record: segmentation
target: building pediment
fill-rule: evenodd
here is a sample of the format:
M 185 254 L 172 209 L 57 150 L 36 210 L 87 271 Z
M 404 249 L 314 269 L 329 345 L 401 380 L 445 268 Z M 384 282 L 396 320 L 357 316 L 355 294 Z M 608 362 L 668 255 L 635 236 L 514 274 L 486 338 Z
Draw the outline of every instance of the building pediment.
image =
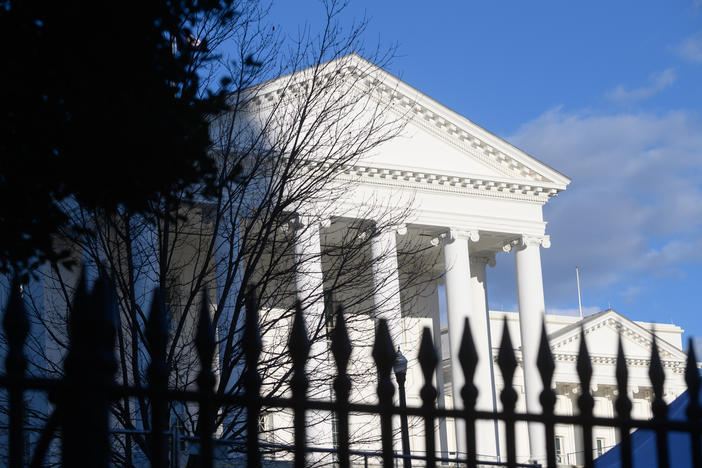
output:
M 581 322 L 577 322 L 554 332 L 548 336 L 554 354 L 569 355 L 576 356 L 579 350 L 581 335 L 581 325 L 585 334 L 588 350 L 595 361 L 600 356 L 616 356 L 619 337 L 621 335 L 624 352 L 628 360 L 646 360 L 650 358 L 654 335 L 651 331 L 630 320 L 613 310 L 609 309 L 605 311 L 585 317 Z M 687 357 L 682 350 L 664 340 L 658 338 L 657 343 L 661 359 L 665 361 L 684 361 Z
M 531 200 L 544 202 L 566 188 L 570 180 L 562 174 L 441 104 L 354 53 L 325 64 L 329 74 L 342 74 L 355 86 L 373 89 L 373 97 L 397 115 L 407 119 L 407 124 L 401 135 L 384 144 L 383 149 L 371 157 L 345 169 L 345 174 L 364 183 L 373 184 L 410 186 L 417 189 L 436 190 Z M 252 95 L 251 102 L 254 108 L 274 107 L 277 101 L 296 94 L 296 90 L 306 88 L 309 77 L 303 69 L 294 75 L 277 79 L 259 86 Z

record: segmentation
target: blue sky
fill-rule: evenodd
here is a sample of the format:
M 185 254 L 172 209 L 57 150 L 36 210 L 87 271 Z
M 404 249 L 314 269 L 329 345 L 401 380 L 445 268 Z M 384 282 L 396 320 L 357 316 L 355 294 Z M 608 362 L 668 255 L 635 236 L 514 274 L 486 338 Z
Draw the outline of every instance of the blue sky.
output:
M 580 265 L 584 309 L 589 313 L 610 307 L 635 320 L 672 322 L 684 328 L 689 335 L 702 336 L 702 85 L 702 0 L 571 2 L 562 1 L 529 2 L 489 1 L 424 2 L 410 1 L 353 1 L 344 13 L 342 23 L 366 16 L 371 20 L 364 37 L 367 47 L 398 45 L 398 55 L 387 69 L 421 91 L 569 176 L 573 181 L 568 190 L 546 206 L 547 231 L 552 237 L 552 247 L 542 253 L 547 311 L 576 314 L 577 302 L 574 267 Z M 513 259 L 500 253 L 497 267 L 488 271 L 489 299 L 492 309 L 517 310 Z M 276 2 L 270 20 L 292 34 L 305 22 L 314 30 L 322 16 L 318 1 Z

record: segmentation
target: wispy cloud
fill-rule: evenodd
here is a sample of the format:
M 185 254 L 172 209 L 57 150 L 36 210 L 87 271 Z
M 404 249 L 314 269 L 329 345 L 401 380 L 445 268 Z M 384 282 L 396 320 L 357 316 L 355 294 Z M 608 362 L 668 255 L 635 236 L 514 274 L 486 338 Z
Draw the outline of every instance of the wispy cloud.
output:
M 643 287 L 636 285 L 628 285 L 620 294 L 626 302 L 630 302 L 643 291 Z
M 544 207 L 552 248 L 543 251 L 544 281 L 548 304 L 572 303 L 577 300 L 574 267 L 579 264 L 584 301 L 590 293 L 620 290 L 612 296 L 631 301 L 641 291 L 629 285 L 646 285 L 648 280 L 665 275 L 677 275 L 685 265 L 702 265 L 702 172 L 699 167 L 702 156 L 702 123 L 696 114 L 680 110 L 663 114 L 641 113 L 621 113 L 613 115 L 596 115 L 586 112 L 569 112 L 557 107 L 524 125 L 508 140 L 569 176 L 573 181 L 566 191 Z M 508 289 L 512 286 L 513 266 L 507 264 L 504 276 Z M 495 295 L 492 300 L 503 300 Z
M 621 84 L 607 94 L 608 98 L 621 104 L 631 103 L 645 100 L 663 90 L 673 84 L 677 78 L 676 72 L 674 68 L 669 68 L 660 72 L 652 74 L 649 78 L 649 82 L 646 86 L 630 89 Z
M 682 41 L 675 49 L 678 55 L 685 60 L 692 63 L 702 63 L 702 31 L 699 31 Z M 702 0 L 699 0 L 701 6 L 702 4 Z

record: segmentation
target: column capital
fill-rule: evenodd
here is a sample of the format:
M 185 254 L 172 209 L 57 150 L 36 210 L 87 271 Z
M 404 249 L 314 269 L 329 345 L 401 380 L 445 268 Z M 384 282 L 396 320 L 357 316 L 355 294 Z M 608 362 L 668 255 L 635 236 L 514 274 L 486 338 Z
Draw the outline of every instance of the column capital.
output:
M 451 243 L 458 239 L 464 239 L 469 240 L 472 242 L 478 242 L 480 238 L 479 230 L 468 230 L 453 228 L 449 228 L 447 232 L 441 234 L 437 237 L 431 240 L 431 244 L 436 247 L 440 242 L 447 243 Z
M 390 234 L 390 233 L 399 235 L 403 236 L 407 234 L 407 228 L 406 224 L 402 223 L 403 224 L 390 225 L 382 226 L 384 227 L 378 231 L 382 234 Z
M 479 231 L 477 230 L 465 230 L 454 228 L 450 228 L 446 234 L 446 237 L 449 242 L 453 242 L 457 239 L 465 239 L 469 240 L 473 242 L 478 242 L 480 238 Z
M 399 224 L 397 225 L 393 225 L 385 226 L 381 229 L 375 231 L 373 227 L 369 227 L 360 231 L 358 236 L 361 240 L 365 240 L 374 235 L 375 240 L 382 238 L 383 235 L 398 235 L 403 236 L 407 234 L 407 228 L 406 224 Z
M 310 227 L 325 228 L 329 227 L 332 221 L 328 218 L 320 217 L 315 217 L 307 215 L 302 215 L 296 214 L 291 216 L 287 223 L 282 226 L 285 231 L 296 231 L 305 229 Z
M 551 244 L 549 235 L 540 236 L 528 235 L 521 235 L 520 237 L 511 240 L 507 242 L 503 246 L 503 251 L 508 253 L 515 248 L 520 250 L 526 248 L 530 246 L 539 246 L 545 248 L 550 248 Z

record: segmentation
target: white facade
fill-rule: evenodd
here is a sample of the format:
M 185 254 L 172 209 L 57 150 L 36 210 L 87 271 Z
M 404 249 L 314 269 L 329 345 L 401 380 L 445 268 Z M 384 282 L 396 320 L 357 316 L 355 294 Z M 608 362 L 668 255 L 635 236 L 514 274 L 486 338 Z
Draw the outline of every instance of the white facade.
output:
M 343 220 L 361 212 L 367 217 L 368 200 L 385 200 L 410 213 L 403 224 L 380 235 L 367 255 L 383 259 L 377 271 L 398 270 L 378 284 L 373 299 L 377 307 L 376 318 L 387 318 L 395 342 L 410 361 L 407 392 L 409 405 L 420 405 L 421 374 L 415 359 L 422 327 L 429 327 L 441 344 L 444 371 L 437 376 L 440 405 L 461 407 L 463 402 L 453 398 L 464 384 L 457 358 L 465 318 L 469 319 L 480 357 L 496 351 L 501 335 L 501 322 L 505 317 L 521 362 L 515 382 L 520 391 L 518 411 L 540 412 L 541 381 L 535 366 L 544 315 L 557 363 L 555 381 L 558 396 L 557 411 L 566 414 L 576 411 L 575 402 L 579 388 L 574 366 L 579 337 L 579 321 L 573 317 L 545 316 L 540 250 L 551 246 L 541 208 L 569 184 L 570 179 L 371 64 L 356 55 L 341 58 L 333 69 L 354 75 L 361 68 L 367 76 L 354 84 L 373 81 L 373 99 L 387 103 L 392 111 L 408 120 L 400 135 L 379 146 L 373 154 L 346 167 L 336 180 L 352 187 L 330 206 L 310 205 L 308 212 L 299 214 L 315 234 L 295 244 L 296 257 L 319 257 L 321 237 L 330 225 L 343 226 Z M 617 330 L 621 328 L 631 368 L 631 392 L 637 417 L 647 415 L 650 392 L 646 368 L 651 344 L 650 324 L 635 324 L 610 310 L 586 318 L 583 323 L 593 358 L 596 414 L 612 415 Z M 487 312 L 487 264 L 494 264 L 496 252 L 507 252 L 514 256 L 519 313 Z M 412 294 L 405 289 L 400 274 L 403 262 L 397 246 L 409 238 L 423 239 L 439 253 L 428 277 L 441 277 L 440 281 L 428 280 L 425 294 Z M 680 348 L 681 328 L 668 325 L 656 325 L 668 378 L 666 391 L 671 399 L 683 391 L 684 356 Z M 487 359 L 481 359 L 476 374 L 479 410 L 499 409 L 499 391 L 502 384 L 498 369 Z M 545 437 L 542 425 L 519 425 L 517 447 L 520 461 L 545 461 Z M 437 428 L 439 453 L 465 453 L 465 428 L 448 420 Z M 478 452 L 482 459 L 497 459 L 504 451 L 504 436 L 497 443 L 493 422 L 479 422 Z M 324 272 L 321 264 L 301 267 L 296 283 L 299 299 L 305 301 L 305 290 L 323 288 Z M 572 427 L 558 427 L 557 434 L 564 463 L 583 447 Z M 253 102 L 261 116 L 266 114 L 266 103 L 280 98 L 280 83 L 273 81 L 260 87 Z M 424 451 L 421 424 L 411 424 L 411 445 L 415 454 Z M 595 446 L 609 447 L 617 442 L 613 431 L 597 428 Z M 374 387 L 354 388 L 354 401 L 374 401 Z M 372 368 L 367 346 L 355 350 L 352 361 Z M 366 330 L 358 330 L 351 338 L 367 345 L 374 325 L 371 319 Z M 439 294 L 445 294 L 448 327 L 440 329 Z M 330 435 L 332 427 L 327 420 L 311 431 Z M 283 414 L 272 414 L 267 425 L 274 428 Z M 270 344 L 282 341 L 268 337 Z M 304 70 L 298 80 L 304 84 Z M 359 428 L 365 423 L 357 417 Z
M 629 396 L 633 404 L 632 417 L 646 419 L 651 417 L 652 390 L 648 375 L 653 336 L 651 330 L 655 331 L 666 375 L 665 398 L 667 404 L 685 391 L 684 373 L 686 356 L 681 349 L 681 338 L 683 330 L 675 325 L 632 322 L 613 310 L 608 310 L 586 317 L 581 321 L 578 317 L 551 315 L 546 315 L 546 325 L 556 366 L 553 382 L 553 388 L 557 394 L 556 413 L 564 415 L 578 414 L 577 399 L 580 394 L 580 387 L 575 365 L 580 342 L 580 326 L 584 329 L 593 367 L 593 377 L 590 389 L 595 400 L 595 416 L 612 417 L 616 415 L 613 404 L 617 396 L 615 372 L 618 338 L 620 331 L 629 371 Z M 523 413 L 526 409 L 518 313 L 490 311 L 493 361 L 496 359 L 505 321 L 509 329 L 520 365 L 515 376 L 514 385 L 520 395 L 516 410 Z M 574 426 L 557 425 L 556 430 L 558 457 L 563 464 L 575 465 L 584 463 L 582 436 Z M 618 434 L 613 428 L 595 427 L 593 437 L 594 457 L 620 442 Z M 517 426 L 517 453 L 520 461 L 530 460 L 528 432 L 526 425 L 522 423 Z M 498 396 L 498 408 L 500 410 L 499 393 L 504 386 L 499 368 L 495 366 L 495 390 Z M 443 351 L 443 369 L 445 381 L 450 379 L 450 357 Z M 452 407 L 451 386 L 444 386 L 444 393 L 447 407 Z M 504 432 L 499 430 L 500 451 L 503 461 L 505 456 Z M 451 453 L 456 449 L 449 430 L 446 449 Z M 447 329 L 442 329 L 442 351 L 448 342 Z M 491 459 L 484 454 L 482 459 Z

